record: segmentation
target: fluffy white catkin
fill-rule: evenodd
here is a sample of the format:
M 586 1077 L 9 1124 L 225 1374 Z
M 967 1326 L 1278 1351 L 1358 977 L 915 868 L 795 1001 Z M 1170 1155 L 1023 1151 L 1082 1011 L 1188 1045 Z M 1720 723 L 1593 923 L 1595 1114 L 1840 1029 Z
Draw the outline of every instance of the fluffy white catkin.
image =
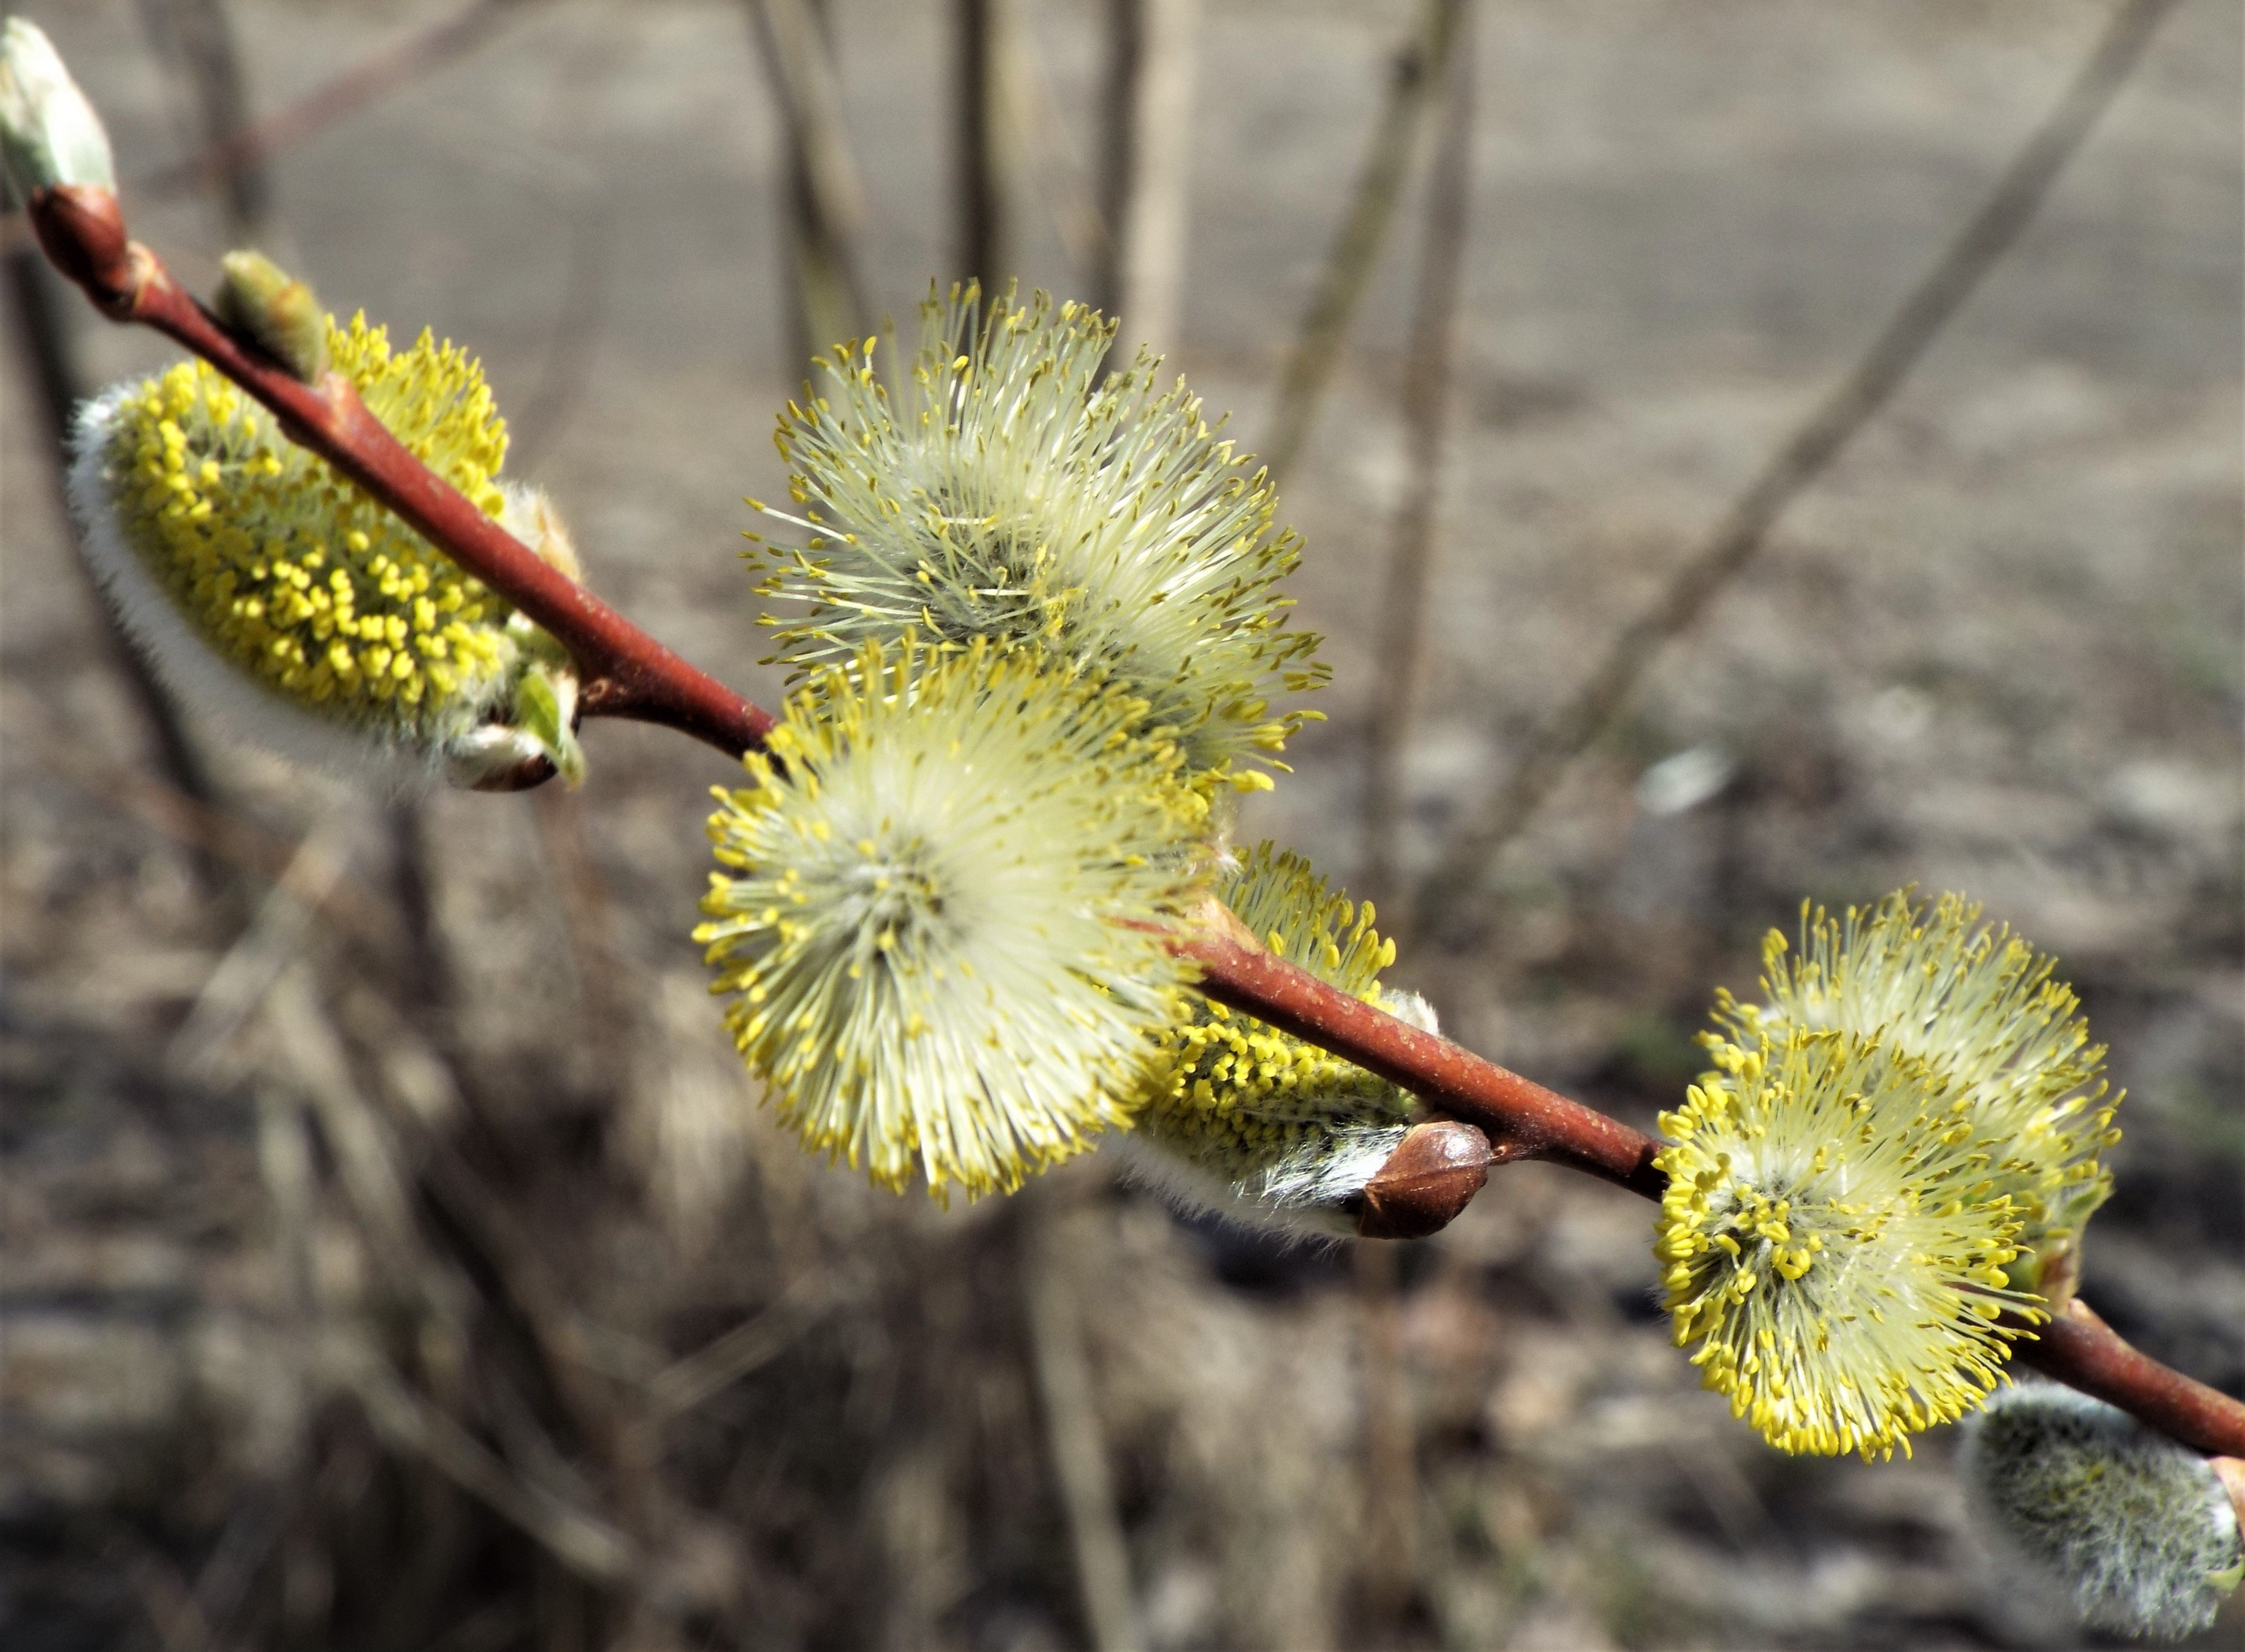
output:
M 2170 1641 L 2203 1630 L 2245 1574 L 2238 1521 L 2225 1488 L 2205 1459 L 2109 1405 L 2066 1388 L 2041 1383 L 1999 1391 L 1969 1424 L 1961 1468 L 1977 1524 L 2011 1557 L 2049 1579 L 2090 1627 Z

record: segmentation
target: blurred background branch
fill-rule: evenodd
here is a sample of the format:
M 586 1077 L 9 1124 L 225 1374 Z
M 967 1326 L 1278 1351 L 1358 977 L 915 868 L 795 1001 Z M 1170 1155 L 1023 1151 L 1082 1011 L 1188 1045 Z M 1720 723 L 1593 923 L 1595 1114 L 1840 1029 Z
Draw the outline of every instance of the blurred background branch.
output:
M 1889 399 L 2010 250 L 2133 73 L 2158 26 L 2177 0 L 2125 0 L 2059 99 L 2004 169 L 1983 204 L 1893 314 L 1841 383 L 1785 441 L 1670 579 L 1659 597 L 1604 644 L 1598 663 L 1552 721 L 1531 737 L 1503 784 L 1457 833 L 1418 892 L 1414 917 L 1457 931 L 1474 923 L 1489 865 L 1558 785 L 1572 759 L 1609 728 L 1667 641 L 1692 626 L 1762 548 L 1787 508 L 1828 470 Z

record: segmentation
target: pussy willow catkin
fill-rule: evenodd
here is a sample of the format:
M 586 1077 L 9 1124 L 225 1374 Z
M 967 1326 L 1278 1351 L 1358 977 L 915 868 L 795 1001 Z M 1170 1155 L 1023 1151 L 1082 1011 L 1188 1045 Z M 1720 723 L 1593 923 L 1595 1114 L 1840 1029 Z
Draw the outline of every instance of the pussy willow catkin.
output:
M 894 639 L 908 628 L 939 647 L 980 640 L 1037 649 L 1072 672 L 1116 683 L 1145 703 L 1148 725 L 1170 731 L 1197 782 L 1258 788 L 1306 713 L 1273 709 L 1274 697 L 1321 682 L 1314 636 L 1288 629 L 1276 584 L 1297 562 L 1298 541 L 1272 531 L 1275 493 L 1209 426 L 1182 381 L 1160 390 L 1151 359 L 1100 380 L 1115 327 L 1082 305 L 982 298 L 973 286 L 923 306 L 920 345 L 891 383 L 878 374 L 878 341 L 841 346 L 818 363 L 816 392 L 781 416 L 777 442 L 791 468 L 796 512 L 772 511 L 796 542 L 756 552 L 764 593 L 806 610 L 779 631 L 779 658 L 803 667 L 850 656 L 865 639 Z
M 2007 1287 L 2022 1223 L 1993 1175 L 2005 1143 L 1985 1132 L 1967 1094 L 1921 1060 L 1854 1033 L 1792 1026 L 1745 1048 L 1727 1045 L 1681 1107 L 1659 1120 L 1669 1145 L 1656 1161 L 1669 1176 L 1656 1243 L 1678 1345 L 1692 1347 L 1705 1382 L 1773 1444 L 1790 1452 L 1889 1454 L 1911 1433 L 1965 1414 L 1999 1382 L 2012 1330 L 1997 1323 L 2000 1310 L 2031 1303 Z
M 709 826 L 718 860 L 696 937 L 705 946 L 737 1046 L 804 1141 L 899 1188 L 918 1170 L 934 1192 L 1013 1190 L 1027 1175 L 1083 1149 L 1098 1132 L 1125 1123 L 1150 1041 L 1189 977 L 1162 931 L 1186 911 L 1203 882 L 1204 800 L 1180 780 L 1177 747 L 1138 734 L 1143 703 L 1054 669 L 1034 653 L 975 643 L 946 654 L 909 642 L 893 649 L 870 643 L 849 665 L 821 670 L 790 701 L 767 755 L 749 755 L 750 784 L 725 793 Z
M 552 723 L 557 767 L 575 760 L 567 727 L 574 680 L 558 647 L 380 504 L 281 434 L 271 414 L 199 360 L 112 389 L 86 406 L 78 421 L 71 489 L 90 560 L 125 624 L 173 688 L 245 737 L 337 771 L 465 767 L 468 782 L 499 746 L 486 731 L 527 721 Z M 409 350 L 393 351 L 384 332 L 356 316 L 348 327 L 327 326 L 326 353 L 376 416 L 422 461 L 573 577 L 574 559 L 543 500 L 499 481 L 506 437 L 478 368 L 464 352 L 424 335 Z

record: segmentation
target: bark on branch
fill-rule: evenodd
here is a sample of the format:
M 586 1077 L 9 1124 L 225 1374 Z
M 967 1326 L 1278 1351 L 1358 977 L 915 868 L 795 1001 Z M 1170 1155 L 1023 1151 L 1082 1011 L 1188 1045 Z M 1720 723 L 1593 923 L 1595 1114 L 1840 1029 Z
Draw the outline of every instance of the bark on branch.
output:
M 67 186 L 37 192 L 30 208 L 46 255 L 112 320 L 153 326 L 216 367 L 277 414 L 285 434 L 334 465 L 569 648 L 585 676 L 585 714 L 628 717 L 668 726 L 734 755 L 761 746 L 773 718 L 694 667 L 536 556 L 418 461 L 369 413 L 349 382 L 332 373 L 318 386 L 306 385 L 223 326 L 173 281 L 153 253 L 128 239 L 114 195 L 107 190 Z M 1385 1013 L 1267 951 L 1227 911 L 1217 904 L 1173 938 L 1174 948 L 1199 966 L 1205 994 L 1362 1066 L 1414 1093 L 1433 1113 L 1477 1127 L 1489 1141 L 1489 1164 L 1538 1158 L 1585 1172 L 1656 1201 L 1665 1188 L 1655 1139 Z M 2023 1362 L 2107 1401 L 2202 1452 L 2245 1457 L 2245 1405 L 2149 1359 L 2079 1304 L 2017 1344 Z

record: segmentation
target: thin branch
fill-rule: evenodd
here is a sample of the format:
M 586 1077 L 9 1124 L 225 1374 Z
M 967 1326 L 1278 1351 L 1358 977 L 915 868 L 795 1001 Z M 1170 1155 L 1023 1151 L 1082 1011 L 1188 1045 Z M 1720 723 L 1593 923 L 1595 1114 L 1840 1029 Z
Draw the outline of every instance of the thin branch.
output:
M 274 412 L 288 437 L 316 454 L 519 609 L 569 651 L 583 676 L 582 715 L 621 717 L 672 727 L 736 755 L 758 747 L 775 720 L 761 709 L 691 666 L 520 543 L 419 461 L 370 414 L 349 379 L 333 371 L 309 386 L 226 328 L 179 285 L 150 248 L 128 240 L 115 195 L 98 187 L 68 186 L 38 190 L 29 207 L 46 255 L 112 321 L 153 326 L 215 366 Z
M 1361 1245 L 1354 1260 L 1360 1337 L 1361 1411 L 1364 1421 L 1360 1468 L 1363 1537 L 1357 1564 L 1360 1605 L 1372 1638 L 1388 1642 L 1406 1615 L 1417 1586 L 1416 1523 L 1420 1497 L 1416 1430 L 1405 1362 L 1398 1276 L 1401 1253 L 1392 1245 Z
M 156 202 L 231 181 L 246 168 L 256 169 L 301 141 L 481 44 L 510 13 L 526 9 L 538 0 L 472 0 L 464 10 L 349 68 L 269 115 L 187 158 L 143 171 L 125 182 L 137 198 Z M 17 208 L 0 218 L 0 247 L 12 251 L 24 233 L 25 215 Z
M 66 499 L 69 433 L 73 410 L 86 389 L 53 284 L 54 279 L 37 250 L 27 246 L 6 253 L 6 274 L 17 340 L 36 373 L 45 449 L 64 531 L 75 537 L 78 527 Z M 203 755 L 148 666 L 116 626 L 109 604 L 94 586 L 83 557 L 74 558 L 93 602 L 113 660 L 155 748 L 156 761 L 172 792 L 198 815 L 216 817 L 222 810 L 218 788 Z M 208 844 L 196 844 L 192 863 L 195 880 L 207 895 L 227 894 L 227 880 Z
M 261 163 L 423 74 L 458 58 L 482 43 L 512 13 L 526 9 L 533 0 L 475 0 L 456 14 L 375 54 L 256 122 L 181 160 L 144 173 L 127 181 L 129 189 L 154 200 L 214 186 Z
M 1666 1180 L 1652 1164 L 1662 1144 L 1642 1133 L 1380 1011 L 1266 951 L 1226 910 L 1213 906 L 1200 923 L 1172 942 L 1176 951 L 1200 967 L 1202 992 L 1403 1086 L 1438 1113 L 1476 1127 L 1489 1141 L 1493 1164 L 1534 1158 L 1557 1162 L 1658 1200 Z
M 1143 1645 L 1134 1606 L 1128 1547 L 1119 1518 L 1081 1316 L 1078 1289 L 1069 1280 L 1057 1188 L 1048 1182 L 1035 1190 L 1020 1239 L 1019 1259 L 1033 1369 L 1046 1427 L 1046 1437 L 1067 1520 L 1091 1644 L 1095 1652 L 1137 1652 Z
M 2020 1361 L 2054 1378 L 2117 1406 L 2183 1443 L 2208 1454 L 2235 1457 L 2245 1453 L 2245 1404 L 2150 1358 L 2124 1339 L 2077 1297 L 2063 1315 L 2038 1329 L 2036 1340 L 2018 1342 L 2013 1350 Z
M 325 816 L 307 834 L 235 942 L 210 973 L 191 1009 L 166 1047 L 166 1060 L 183 1072 L 205 1079 L 214 1075 L 229 1045 L 263 1004 L 285 970 L 299 954 L 314 911 L 329 902 L 348 875 L 349 854 L 346 818 L 336 810 Z
M 552 1489 L 522 1479 L 449 1414 L 425 1401 L 373 1350 L 343 1342 L 329 1355 L 344 1383 L 358 1398 L 379 1435 L 396 1450 L 411 1451 L 539 1542 L 572 1571 L 597 1584 L 614 1585 L 629 1576 L 638 1559 L 627 1537 L 607 1521 L 566 1500 Z
M 605 713 L 662 723 L 736 755 L 759 743 L 773 720 L 682 660 L 539 559 L 424 468 L 368 414 L 348 382 L 332 373 L 318 389 L 300 383 L 232 335 L 173 282 L 153 252 L 127 240 L 114 198 L 105 190 L 70 187 L 38 191 L 31 207 L 44 248 L 112 319 L 152 324 L 194 350 L 281 415 L 286 434 L 320 454 L 573 650 Z M 1433 1112 L 1475 1126 L 1489 1139 L 1491 1164 L 1533 1157 L 1567 1166 L 1658 1200 L 1665 1188 L 1657 1140 L 1372 1007 L 1269 952 L 1214 902 L 1198 921 L 1173 935 L 1174 950 L 1200 967 L 1204 993 L 1332 1052 L 1414 1093 Z M 2085 1385 L 2159 1426 L 2181 1418 L 2194 1444 L 2245 1456 L 2245 1403 L 2221 1397 L 2104 1337 L 2057 1330 L 2040 1351 L 2045 1372 Z M 2170 0 L 2138 0 L 2156 10 Z
M 1415 35 L 1393 58 L 1387 97 L 1349 206 L 1318 279 L 1312 302 L 1276 391 L 1270 428 L 1260 454 L 1274 484 L 1291 471 L 1307 437 L 1354 314 L 1383 247 L 1435 85 L 1441 85 L 1466 0 L 1422 0 L 1421 21 Z
M 1116 341 L 1119 358 L 1127 362 L 1141 346 L 1163 355 L 1177 346 L 1188 226 L 1190 173 L 1194 155 L 1192 114 L 1198 0 L 1108 0 L 1110 54 L 1102 187 L 1102 217 L 1111 231 L 1094 298 L 1102 308 L 1121 319 L 1122 329 Z
M 1002 108 L 1006 58 L 1005 34 L 1013 23 L 1009 0 L 955 0 L 954 186 L 958 220 L 957 277 L 961 281 L 978 280 L 988 298 L 1003 295 L 1010 273 Z
M 28 746 L 36 762 L 96 802 L 120 809 L 154 831 L 269 883 L 288 878 L 298 846 L 243 817 L 205 806 L 166 782 L 126 765 L 105 761 L 81 744 L 64 741 L 19 717 L 0 718 L 0 734 L 20 748 Z M 341 932 L 381 953 L 401 951 L 402 938 L 396 918 L 364 886 L 346 879 L 319 891 L 300 885 L 291 892 L 317 908 Z
M 1365 748 L 1362 896 L 1396 917 L 1408 918 L 1404 905 L 1392 899 L 1401 885 L 1401 838 L 1405 815 L 1406 759 L 1425 674 L 1425 615 L 1431 578 L 1450 395 L 1456 317 L 1469 230 L 1475 77 L 1468 4 L 1455 20 L 1438 149 L 1427 195 L 1418 285 L 1402 398 L 1410 470 L 1399 508 L 1386 582 L 1374 700 Z M 1391 938 L 1405 944 L 1391 922 Z
M 822 12 L 811 0 L 752 0 L 752 14 L 762 53 L 781 106 L 790 159 L 790 218 L 802 349 L 790 372 L 798 369 L 811 355 L 862 331 L 872 311 L 863 272 L 861 247 L 868 217 L 866 187 L 849 141 L 839 83 Z
M 830 1311 L 833 1303 L 822 1292 L 797 1286 L 763 1311 L 655 1374 L 646 1384 L 650 1408 L 657 1418 L 665 1419 L 688 1412 L 729 1385 L 777 1358 Z
M 1048 64 L 1037 47 L 1033 31 L 1022 31 L 1016 43 L 1019 131 L 1015 136 L 1041 194 L 1045 198 L 1061 249 L 1096 307 L 1107 311 L 1112 301 L 1102 295 L 1099 285 L 1111 262 L 1111 233 L 1075 136 L 1062 113 Z
M 1622 630 L 1574 697 L 1532 741 L 1502 787 L 1465 829 L 1420 890 L 1419 916 L 1432 924 L 1437 906 L 1454 906 L 1462 892 L 1477 889 L 1487 866 L 1557 788 L 1571 761 L 1612 722 L 1665 643 L 1693 623 L 1735 574 L 1759 553 L 1784 511 L 1825 471 L 1889 398 L 1960 309 L 2013 246 L 2140 61 L 2149 39 L 2177 0 L 2129 0 L 2115 16 L 2058 104 L 2010 163 L 1980 209 L 1888 322 L 1848 376 L 1773 457 L 1653 604 Z
M 210 180 L 220 185 L 231 237 L 238 242 L 259 238 L 267 227 L 272 195 L 261 154 L 242 142 L 251 125 L 240 57 L 223 0 L 139 0 L 144 28 L 193 96 L 200 149 L 194 158 L 219 157 L 220 173 Z

